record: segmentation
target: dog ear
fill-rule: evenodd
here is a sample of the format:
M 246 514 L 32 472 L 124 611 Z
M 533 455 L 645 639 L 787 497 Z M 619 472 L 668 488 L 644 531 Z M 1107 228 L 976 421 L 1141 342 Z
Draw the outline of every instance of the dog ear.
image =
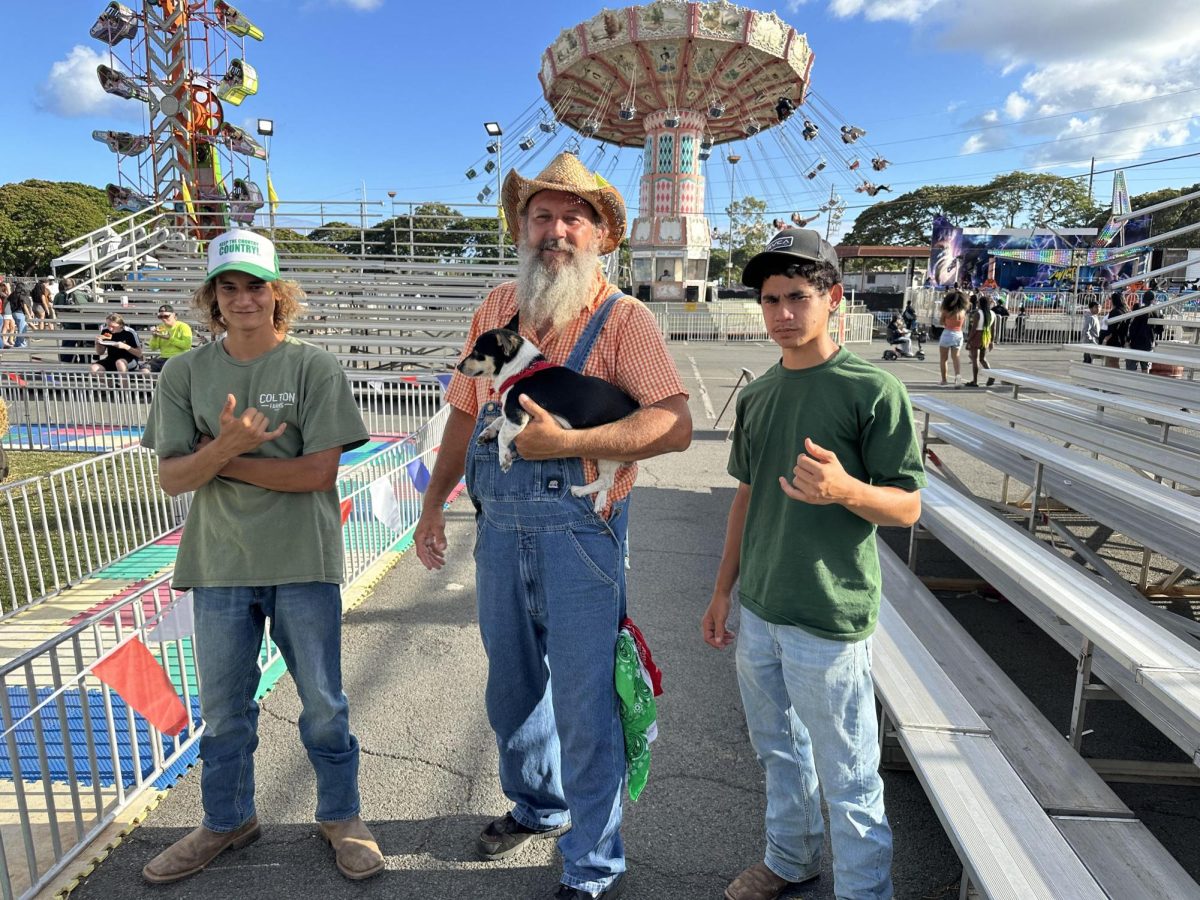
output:
M 522 338 L 516 332 L 505 329 L 499 329 L 497 336 L 499 345 L 506 355 L 511 356 L 516 353 L 522 342 Z

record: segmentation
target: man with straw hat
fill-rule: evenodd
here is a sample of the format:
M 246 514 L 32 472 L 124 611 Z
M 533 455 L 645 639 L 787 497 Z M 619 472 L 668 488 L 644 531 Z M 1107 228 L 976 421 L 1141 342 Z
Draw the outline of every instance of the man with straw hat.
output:
M 493 289 L 475 315 L 463 355 L 483 332 L 504 326 L 518 331 L 551 361 L 612 382 L 634 398 L 642 408 L 618 422 L 590 429 L 566 430 L 526 396 L 519 398 L 532 420 L 514 442 L 519 455 L 508 473 L 500 471 L 495 442 L 479 443 L 474 438 L 501 412 L 491 382 L 455 374 L 446 397 L 452 408 L 414 537 L 419 558 L 428 569 L 441 569 L 446 558 L 443 504 L 464 471 L 478 523 L 475 557 L 480 629 L 488 656 L 487 713 L 498 742 L 500 781 L 513 809 L 488 825 L 479 838 L 478 853 L 488 861 L 508 857 L 533 839 L 558 836 L 564 867 L 555 900 L 619 896 L 626 864 L 619 830 L 626 755 L 614 683 L 615 645 L 625 610 L 624 546 L 636 466 L 621 468 L 602 514 L 593 513 L 591 497 L 574 497 L 570 489 L 596 477 L 596 458 L 632 462 L 688 447 L 692 434 L 684 386 L 649 310 L 605 281 L 598 257 L 616 250 L 625 232 L 625 208 L 620 193 L 565 152 L 532 180 L 510 171 L 502 191 L 503 210 L 521 260 L 517 280 Z

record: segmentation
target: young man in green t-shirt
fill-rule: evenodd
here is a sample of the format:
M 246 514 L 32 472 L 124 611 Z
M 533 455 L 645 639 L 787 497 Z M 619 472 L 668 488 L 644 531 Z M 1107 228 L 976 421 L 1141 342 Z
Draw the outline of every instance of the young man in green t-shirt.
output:
M 925 482 L 910 406 L 900 381 L 839 347 L 828 335 L 829 320 L 843 297 L 834 249 L 813 230 L 786 229 L 746 265 L 742 281 L 757 290 L 766 328 L 782 350 L 782 360 L 740 394 L 728 471 L 739 482 L 729 515 L 725 544 L 712 598 L 702 620 L 703 640 L 720 650 L 735 639 L 726 625 L 735 581 L 742 610 L 736 664 L 750 738 L 766 774 L 766 854 L 727 886 L 726 900 L 772 900 L 792 886 L 819 876 L 825 827 L 820 805 L 822 792 L 829 809 L 835 891 L 838 897 L 890 899 L 892 839 L 884 808 L 870 664 L 870 639 L 879 613 L 880 573 L 874 537 L 877 525 L 911 526 L 920 515 L 919 489 Z
M 259 658 L 266 618 L 303 704 L 299 732 L 315 773 L 319 830 L 334 849 L 337 869 L 350 880 L 370 877 L 384 868 L 380 849 L 361 818 L 358 784 L 359 745 L 349 728 L 349 711 L 340 673 L 343 549 L 337 481 L 341 452 L 365 443 L 369 436 L 344 373 L 333 355 L 286 334 L 304 296 L 296 283 L 280 279 L 274 244 L 252 231 L 234 229 L 209 242 L 207 279 L 193 298 L 199 314 L 222 339 L 179 356 L 162 370 L 141 443 L 158 453 L 160 486 L 171 496 L 194 491 L 172 578 L 174 588 L 193 590 L 196 664 L 205 731 L 200 740 L 202 824 L 147 863 L 142 876 L 152 883 L 170 883 L 195 874 L 226 849 L 241 849 L 260 837 L 254 797 L 254 751 L 257 745 Z

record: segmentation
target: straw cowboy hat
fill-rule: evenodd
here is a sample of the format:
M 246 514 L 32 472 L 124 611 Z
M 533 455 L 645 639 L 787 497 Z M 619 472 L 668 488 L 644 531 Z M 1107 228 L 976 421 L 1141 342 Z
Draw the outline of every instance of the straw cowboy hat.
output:
M 506 177 L 502 189 L 502 201 L 506 222 L 515 242 L 520 242 L 520 219 L 533 195 L 544 190 L 555 190 L 577 195 L 595 209 L 606 225 L 607 234 L 599 250 L 601 255 L 608 254 L 617 248 L 624 236 L 626 221 L 624 202 L 617 190 L 600 176 L 589 171 L 573 153 L 563 152 L 553 159 L 547 167 L 533 179 L 526 179 L 512 169 Z

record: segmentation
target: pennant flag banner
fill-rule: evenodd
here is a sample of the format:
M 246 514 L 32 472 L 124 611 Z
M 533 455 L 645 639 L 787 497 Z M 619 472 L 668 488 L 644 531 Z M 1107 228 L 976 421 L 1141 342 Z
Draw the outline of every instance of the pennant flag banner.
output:
M 452 377 L 452 373 L 439 373 L 436 377 L 440 385 L 443 392 L 448 391 Z
M 402 531 L 402 512 L 391 483 L 385 476 L 372 483 L 369 488 L 372 505 L 372 514 L 381 523 L 394 531 L 398 532 Z
M 420 493 L 424 493 L 430 481 L 430 473 L 422 460 L 418 458 L 406 463 L 405 468 L 416 490 Z
M 191 591 L 187 591 L 175 604 L 162 615 L 157 626 L 147 636 L 147 641 L 152 643 L 177 640 L 192 636 L 195 632 L 193 602 L 193 595 Z
M 25 379 L 16 373 L 6 373 L 7 378 L 13 381 L 20 386 L 24 387 L 28 384 Z
M 349 498 L 342 501 L 340 505 L 340 511 L 341 525 L 345 525 L 351 515 L 353 508 L 353 498 Z
M 268 174 L 267 179 L 267 194 L 271 213 L 276 213 L 279 201 L 272 180 Z
M 178 735 L 189 723 L 188 714 L 162 666 L 140 639 L 134 637 L 98 662 L 93 669 L 95 676 L 121 696 L 125 702 L 161 732 L 168 735 Z

